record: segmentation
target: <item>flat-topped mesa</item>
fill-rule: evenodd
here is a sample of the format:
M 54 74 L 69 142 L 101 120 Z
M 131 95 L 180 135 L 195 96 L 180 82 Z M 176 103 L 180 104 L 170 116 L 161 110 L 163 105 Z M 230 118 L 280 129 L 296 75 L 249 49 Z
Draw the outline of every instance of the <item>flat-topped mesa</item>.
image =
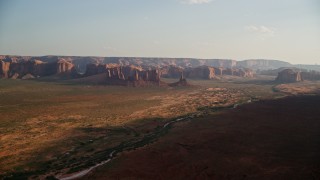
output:
M 28 75 L 27 77 L 39 77 L 57 75 L 61 77 L 74 77 L 78 74 L 77 73 L 73 64 L 63 59 L 59 59 L 58 61 L 48 63 L 40 61 L 41 60 L 30 60 L 17 62 L 15 61 L 7 61 L 1 60 L 0 63 L 0 77 L 5 78 L 11 78 L 13 79 L 22 78 Z
M 205 66 L 198 66 L 200 67 L 186 69 L 185 71 L 186 77 L 193 79 L 214 79 L 215 75 L 215 69 L 213 67 Z
M 44 75 L 45 72 L 46 74 L 46 68 L 44 67 L 44 63 L 40 61 L 25 61 L 21 62 L 14 62 L 10 63 L 10 67 L 8 73 L 8 78 L 14 78 L 12 79 L 21 78 L 28 74 L 30 74 L 34 76 L 40 76 Z
M 116 67 L 110 67 L 106 69 L 106 84 L 115 85 L 136 86 L 143 86 L 156 85 L 158 86 L 163 84 L 160 80 L 160 71 L 157 69 L 148 70 L 144 70 L 141 68 L 133 66 L 118 66 Z
M 277 75 L 276 81 L 280 83 L 290 83 L 299 82 L 303 80 L 301 76 L 301 75 L 300 71 L 296 71 L 292 69 L 286 69 L 278 73 L 278 77 Z
M 192 79 L 215 79 L 217 75 L 218 76 L 223 76 L 227 75 L 240 77 L 247 78 L 253 78 L 254 76 L 254 71 L 248 68 L 235 68 L 237 67 L 230 68 L 220 67 L 222 66 L 214 67 L 205 65 L 197 67 L 182 68 L 178 66 L 170 65 L 172 66 L 166 66 L 161 68 L 161 77 L 168 78 L 179 78 L 182 72 L 184 72 L 186 77 Z
M 84 75 L 85 77 L 99 74 L 103 73 L 107 73 L 107 69 L 113 67 L 118 67 L 121 65 L 115 64 L 101 64 L 93 63 L 91 64 L 87 64 L 86 67 L 86 71 Z

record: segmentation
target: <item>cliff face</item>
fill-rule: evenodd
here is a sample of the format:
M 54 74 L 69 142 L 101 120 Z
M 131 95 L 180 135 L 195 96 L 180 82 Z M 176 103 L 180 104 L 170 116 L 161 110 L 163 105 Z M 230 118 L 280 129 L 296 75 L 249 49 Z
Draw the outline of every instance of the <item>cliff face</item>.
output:
M 14 62 L 10 63 L 8 75 L 8 78 L 22 78 L 24 75 L 29 74 L 30 74 L 36 77 L 37 76 L 45 76 L 52 71 L 47 67 L 46 63 L 44 63 L 40 61 L 23 61 L 21 62 Z
M 168 85 L 171 87 L 186 86 L 191 86 L 184 77 L 184 75 L 182 72 L 180 78 L 178 82 L 175 82 Z
M 301 76 L 303 80 L 317 81 L 320 80 L 320 72 L 315 71 L 312 71 L 308 72 L 301 72 Z
M 73 64 L 63 59 L 57 60 L 59 61 L 49 63 L 45 63 L 39 60 L 25 61 L 21 61 L 9 60 L 12 62 L 5 62 L 4 60 L 0 61 L 0 67 L 1 65 L 0 72 L 0 76 L 3 78 L 10 78 L 15 79 L 25 77 L 23 76 L 28 75 L 28 77 L 34 76 L 35 77 L 39 77 L 55 75 L 70 77 L 76 74 L 77 74 Z
M 254 77 L 254 73 L 253 70 L 246 68 L 228 68 L 226 69 L 222 69 L 221 71 L 222 75 L 238 76 L 239 77 L 251 78 Z
M 280 72 L 279 73 L 276 79 L 277 82 L 284 83 L 291 83 L 298 82 L 302 81 L 301 73 L 299 71 L 295 71 L 291 69 L 286 69 Z
M 228 68 L 223 71 L 223 75 L 227 75 L 234 76 L 235 75 L 235 71 L 237 71 L 233 68 Z
M 217 75 L 228 75 L 246 77 L 252 77 L 253 73 L 251 70 L 247 69 L 227 68 L 219 67 L 218 68 L 204 65 L 196 67 L 183 68 L 179 66 L 172 65 L 159 68 L 155 68 L 152 66 L 146 66 L 146 67 L 130 65 L 121 65 L 125 62 L 120 62 L 120 64 L 96 64 L 98 63 L 87 64 L 85 73 L 81 76 L 77 71 L 76 66 L 69 60 L 73 58 L 64 58 L 46 57 L 47 63 L 37 59 L 27 58 L 22 59 L 11 57 L 0 57 L 1 61 L 0 66 L 0 77 L 5 78 L 10 78 L 15 79 L 24 77 L 24 79 L 32 77 L 38 78 L 48 76 L 53 76 L 61 78 L 67 78 L 86 77 L 95 75 L 105 73 L 107 78 L 116 84 L 123 80 L 127 82 L 156 82 L 160 81 L 160 76 L 170 78 L 178 78 L 183 72 L 187 78 L 196 79 L 213 79 Z M 184 62 L 187 67 L 189 59 L 182 62 Z M 120 80 L 117 82 L 114 80 L 116 79 Z M 197 64 L 194 61 L 193 64 Z
M 75 70 L 73 69 L 75 69 L 73 64 L 69 62 L 64 59 L 59 59 L 61 60 L 57 61 L 56 66 L 56 74 L 66 74 L 73 73 L 71 72 Z
M 283 67 L 289 68 L 293 67 L 297 67 L 302 68 L 309 70 L 320 70 L 320 65 L 293 65 L 287 62 L 283 61 L 276 60 L 256 59 L 251 59 L 247 60 L 239 61 L 228 59 L 206 59 L 184 58 L 150 58 L 128 57 L 98 57 L 90 56 L 86 57 L 76 56 L 42 56 L 38 57 L 22 56 L 10 56 L 0 55 L 0 60 L 4 60 L 7 62 L 17 62 L 39 60 L 43 62 L 50 63 L 55 62 L 62 58 L 75 65 L 76 70 L 81 73 L 85 73 L 87 64 L 118 64 L 123 66 L 132 65 L 136 66 L 147 67 L 160 68 L 168 66 L 176 66 L 184 68 L 193 68 L 204 65 L 208 66 L 228 68 L 248 68 L 254 70 L 264 70 L 277 69 Z
M 90 76 L 99 74 L 103 73 L 107 73 L 107 69 L 110 68 L 114 67 L 118 67 L 121 65 L 115 64 L 87 64 L 86 67 L 86 71 L 84 75 L 85 76 Z
M 8 78 L 8 74 L 10 66 L 10 62 L 0 61 L 0 78 Z
M 102 65 L 96 64 L 87 64 L 86 67 L 85 76 L 90 76 L 98 74 L 105 72 L 106 72 L 106 68 L 103 69 L 101 66 Z
M 236 69 L 236 71 L 234 73 L 235 76 L 244 77 L 250 78 L 254 77 L 254 74 L 252 70 L 247 68 L 245 69 Z
M 232 68 L 237 66 L 237 61 L 235 60 L 219 59 L 213 59 L 211 60 L 207 60 L 205 64 L 205 65 L 210 66 L 217 67 Z
M 215 73 L 215 75 L 220 76 L 222 76 L 225 70 L 223 67 L 214 67 Z
M 228 59 L 206 59 L 184 58 L 150 58 L 128 57 L 90 57 L 68 56 L 43 56 L 39 57 L 19 56 L 0 56 L 0 60 L 4 59 L 17 62 L 26 61 L 40 60 L 44 62 L 50 63 L 55 62 L 62 58 L 75 65 L 78 72 L 85 73 L 87 64 L 118 64 L 124 66 L 132 65 L 136 66 L 147 67 L 159 68 L 169 66 L 175 66 L 185 68 L 193 68 L 204 65 L 209 66 L 229 68 L 240 67 L 250 68 L 256 64 L 252 62 L 258 62 L 258 60 L 248 62 L 244 61 L 239 61 Z
M 213 67 L 204 65 L 199 67 L 191 68 L 186 68 L 184 69 L 180 67 L 174 66 L 165 67 L 161 69 L 161 77 L 170 78 L 176 78 L 180 77 L 180 76 L 183 72 L 187 78 L 194 79 L 214 79 L 216 75 L 217 76 L 222 76 L 226 75 L 242 77 L 249 78 L 253 78 L 254 74 L 253 70 L 246 68 L 233 68 Z
M 257 59 L 253 59 L 251 60 L 246 60 L 237 62 L 237 66 L 240 67 L 244 68 L 248 68 L 256 70 L 258 69 L 263 70 L 272 69 L 276 69 L 282 67 L 292 67 L 293 65 L 287 62 L 275 60 L 271 60 Z
M 150 70 L 144 70 L 140 68 L 132 66 L 119 66 L 115 67 L 108 67 L 106 70 L 106 82 L 107 84 L 116 85 L 137 86 L 144 86 L 155 85 L 159 86 L 163 84 L 160 80 L 160 71 L 156 69 Z
M 172 66 L 167 66 L 163 67 L 160 69 L 161 73 L 161 77 L 170 78 L 176 78 L 180 77 L 181 73 L 185 70 L 183 68 L 171 65 Z
M 199 67 L 186 69 L 185 72 L 185 74 L 187 78 L 196 79 L 213 79 L 215 76 L 215 69 L 213 67 L 205 66 L 201 66 Z

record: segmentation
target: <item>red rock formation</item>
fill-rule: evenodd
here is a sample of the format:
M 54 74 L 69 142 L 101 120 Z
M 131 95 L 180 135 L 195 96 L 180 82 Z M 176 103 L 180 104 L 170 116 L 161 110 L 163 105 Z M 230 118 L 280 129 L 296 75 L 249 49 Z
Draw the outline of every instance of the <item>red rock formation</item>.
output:
M 226 70 L 222 67 L 214 67 L 215 73 L 215 75 L 222 76 L 223 75 L 223 71 Z
M 205 66 L 199 66 L 201 67 L 187 69 L 186 72 L 186 77 L 193 79 L 213 79 L 215 76 L 215 69 L 213 67 Z
M 234 76 L 236 71 L 236 69 L 232 68 L 227 68 L 224 72 L 223 70 L 223 75 L 229 75 Z
M 21 62 L 14 62 L 10 64 L 9 73 L 9 77 L 18 78 L 22 78 L 24 75 L 29 74 L 34 74 L 34 72 L 35 62 L 31 61 L 23 61 Z
M 172 83 L 168 85 L 172 87 L 183 86 L 191 86 L 187 81 L 185 78 L 183 73 L 182 73 L 178 82 Z
M 10 62 L 6 62 L 1 60 L 0 63 L 0 78 L 8 78 L 8 74 L 10 66 Z
M 284 83 L 290 83 L 302 81 L 301 74 L 299 71 L 295 71 L 291 69 L 286 69 L 280 72 L 279 73 L 276 79 L 277 82 Z
M 115 67 L 108 67 L 106 71 L 106 83 L 114 85 L 141 86 L 155 85 L 159 85 L 163 84 L 160 80 L 160 74 L 159 70 L 155 69 L 151 70 L 143 70 L 140 68 L 132 66 L 117 66 Z
M 120 67 L 120 65 L 111 63 L 112 64 L 98 64 L 94 63 L 96 64 L 87 64 L 86 68 L 86 72 L 85 72 L 84 76 L 90 76 L 99 74 L 103 73 L 107 73 L 108 68 L 119 67 Z
M 58 61 L 54 62 L 46 63 L 39 60 L 16 61 L 11 59 L 12 60 L 0 61 L 0 77 L 5 78 L 10 78 L 15 79 L 25 77 L 23 76 L 28 75 L 28 74 L 32 76 L 25 76 L 28 77 L 39 77 L 57 75 L 65 77 L 74 77 L 77 73 L 73 64 L 63 59 L 59 59 Z M 6 62 L 6 61 L 10 61 L 11 62 Z
M 247 77 L 252 78 L 253 76 L 253 71 L 249 69 L 235 69 L 235 72 L 234 70 L 233 75 L 241 77 Z
M 183 72 L 183 68 L 176 66 L 170 65 L 172 66 L 167 66 L 160 69 L 161 73 L 161 77 L 170 78 L 176 78 L 180 77 L 181 73 Z
M 66 74 L 70 73 L 74 70 L 74 66 L 73 64 L 69 62 L 64 59 L 61 58 L 58 62 L 57 60 L 56 67 L 57 65 L 56 74 Z

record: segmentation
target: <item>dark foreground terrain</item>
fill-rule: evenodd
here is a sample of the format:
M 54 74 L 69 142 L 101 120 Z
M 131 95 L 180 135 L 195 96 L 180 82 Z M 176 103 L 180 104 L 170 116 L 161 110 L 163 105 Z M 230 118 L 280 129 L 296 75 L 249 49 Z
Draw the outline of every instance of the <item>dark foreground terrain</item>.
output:
M 301 96 L 299 97 L 288 97 L 283 99 L 262 101 L 241 106 L 235 109 L 213 113 L 201 118 L 186 122 L 176 124 L 170 133 L 151 145 L 130 152 L 126 152 L 110 163 L 95 170 L 83 179 L 320 179 L 320 96 Z

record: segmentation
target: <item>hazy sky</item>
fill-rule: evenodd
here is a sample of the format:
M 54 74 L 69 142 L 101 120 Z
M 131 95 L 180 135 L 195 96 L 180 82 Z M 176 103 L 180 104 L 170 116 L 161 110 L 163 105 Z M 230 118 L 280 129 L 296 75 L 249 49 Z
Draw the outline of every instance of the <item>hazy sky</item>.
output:
M 0 0 L 0 54 L 23 55 L 69 55 L 92 56 L 128 56 L 151 57 L 183 57 L 206 58 L 226 58 L 239 60 L 243 59 L 258 58 L 276 59 L 283 60 L 293 63 L 320 64 L 320 0 L 315 0 Z

